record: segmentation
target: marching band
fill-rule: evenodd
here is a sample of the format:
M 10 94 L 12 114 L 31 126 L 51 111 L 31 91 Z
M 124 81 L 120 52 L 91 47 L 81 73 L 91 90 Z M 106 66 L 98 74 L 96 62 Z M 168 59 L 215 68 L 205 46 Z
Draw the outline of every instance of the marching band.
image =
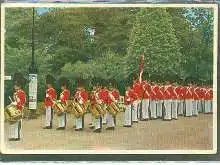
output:
M 62 90 L 57 101 L 57 93 L 54 87 L 55 79 L 50 75 L 46 75 L 46 95 L 44 100 L 46 113 L 44 129 L 52 129 L 53 111 L 56 112 L 58 119 L 58 126 L 57 130 L 65 130 L 67 121 L 66 120 L 67 109 L 70 109 L 74 115 L 75 119 L 75 131 L 80 131 L 84 130 L 84 115 L 89 111 L 91 115 L 91 121 L 90 128 L 96 133 L 101 133 L 104 124 L 106 123 L 106 130 L 115 130 L 116 124 L 116 118 L 118 113 L 124 111 L 124 119 L 123 126 L 129 128 L 135 123 L 142 121 L 146 121 L 154 119 L 170 120 L 177 120 L 179 115 L 183 115 L 187 117 L 196 116 L 200 113 L 213 113 L 212 109 L 213 91 L 211 87 L 200 87 L 192 84 L 188 84 L 184 86 L 178 85 L 174 83 L 168 82 L 164 84 L 152 82 L 145 80 L 141 82 L 135 78 L 132 85 L 127 84 L 123 103 L 126 108 L 122 110 L 119 106 L 121 96 L 119 92 L 115 87 L 116 84 L 109 83 L 108 87 L 97 84 L 91 92 L 86 91 L 82 83 L 78 83 L 78 86 L 72 98 L 72 104 L 69 103 L 70 93 L 68 89 L 68 79 L 62 76 L 59 80 L 59 84 Z M 25 93 L 21 88 L 21 84 L 22 76 L 18 76 L 14 75 L 14 87 L 15 91 L 14 96 L 14 100 L 6 109 L 9 115 L 22 112 L 23 109 L 26 102 L 26 97 Z M 11 134 L 9 140 L 12 141 L 19 141 L 21 137 L 21 124 L 22 116 L 10 121 L 10 129 Z M 16 105 L 16 108 L 11 107 Z

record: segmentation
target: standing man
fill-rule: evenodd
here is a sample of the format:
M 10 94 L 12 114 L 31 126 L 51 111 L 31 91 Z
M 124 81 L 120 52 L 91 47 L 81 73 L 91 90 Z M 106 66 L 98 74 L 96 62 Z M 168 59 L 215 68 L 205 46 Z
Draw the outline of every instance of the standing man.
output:
M 111 113 L 107 111 L 106 114 L 107 112 L 106 116 L 107 122 L 107 126 L 106 130 L 114 130 L 115 128 L 116 121 L 116 117 L 111 114 Z M 106 102 L 107 106 L 111 106 L 112 103 L 116 103 L 116 100 L 113 95 L 111 89 L 112 91 L 112 86 L 113 85 L 109 84 L 109 88 Z
M 135 95 L 134 91 L 129 87 L 131 86 L 127 86 L 125 95 L 124 100 L 125 106 L 124 121 L 124 127 L 132 127 L 132 103 L 134 100 Z
M 117 107 L 119 107 L 118 102 L 119 104 L 120 98 L 120 94 L 118 90 L 116 89 L 116 85 L 114 82 L 114 87 L 112 86 L 110 86 L 110 94 L 115 98 L 112 98 L 113 101 Z M 116 126 L 116 116 L 114 116 L 114 122 Z
M 172 119 L 172 92 L 171 94 L 172 87 L 169 81 L 166 83 L 166 87 L 165 85 L 163 93 L 164 95 L 164 100 L 165 98 L 164 103 L 164 120 L 168 120 L 168 121 Z
M 194 85 L 193 86 L 192 88 L 193 92 L 193 108 L 192 115 L 194 116 L 198 116 L 198 112 L 199 98 L 200 100 L 199 93 L 200 91 L 198 86 Z
M 141 109 L 141 101 L 143 94 L 141 83 L 139 79 L 137 79 L 138 77 L 136 73 L 134 77 L 135 78 L 133 82 L 133 89 L 134 91 L 137 95 L 137 99 L 134 103 L 134 122 L 138 122 L 138 119 L 142 118 Z M 136 118 L 136 114 L 137 116 L 137 121 Z
M 212 107 L 213 93 L 212 88 L 207 87 L 205 93 L 205 113 L 212 113 L 213 109 L 212 111 Z
M 142 82 L 146 82 L 142 85 L 143 95 L 142 106 L 141 111 L 142 109 L 142 119 L 140 120 L 144 121 L 147 121 L 149 118 L 149 113 L 150 97 L 151 88 L 150 84 L 145 81 Z
M 177 109 L 178 115 L 182 116 L 184 113 L 184 87 L 179 85 L 178 86 L 176 89 L 176 92 L 178 96 L 178 111 Z
M 172 102 L 172 119 L 173 119 L 177 120 L 178 112 L 178 101 L 179 97 L 178 92 L 178 87 L 175 83 L 173 86 L 172 84 L 172 94 L 173 92 L 172 96 L 173 94 L 172 99 L 173 99 Z
M 159 87 L 154 83 L 152 83 L 150 95 L 151 100 L 150 105 L 150 118 L 153 119 L 157 119 L 157 91 Z
M 45 105 L 46 115 L 45 125 L 44 129 L 51 129 L 52 127 L 53 114 L 53 110 L 52 107 L 54 103 L 53 101 L 57 98 L 56 91 L 53 87 L 53 86 L 55 82 L 55 78 L 53 76 L 49 75 L 47 75 L 46 78 L 46 88 L 47 86 L 46 92 L 46 96 L 44 101 Z
M 25 86 L 26 81 L 22 74 L 20 73 L 15 73 L 13 79 L 14 83 L 14 87 L 13 102 L 11 104 L 16 106 L 17 110 L 19 110 L 22 114 L 25 105 L 26 103 L 26 96 L 25 92 L 20 88 Z M 22 123 L 22 119 L 20 119 L 9 123 L 10 131 L 10 136 L 9 141 L 20 141 L 21 137 L 21 131 Z M 22 115 L 23 117 L 23 114 Z
M 91 112 L 92 110 L 97 108 L 97 106 L 101 107 L 102 101 L 99 96 L 100 89 L 99 89 L 98 85 L 93 87 L 93 91 L 91 92 L 91 96 L 90 100 L 91 104 Z M 102 129 L 102 116 L 101 116 L 103 114 L 99 114 L 101 115 L 98 117 L 94 116 L 92 116 L 92 126 L 90 127 L 91 129 L 95 128 L 96 129 L 92 132 L 99 133 L 101 133 Z
M 162 110 L 163 106 L 162 108 L 163 102 L 163 96 L 162 87 L 159 83 L 157 86 L 158 86 L 157 93 L 156 91 L 157 99 L 157 118 L 162 118 Z
M 78 85 L 78 89 L 77 87 L 74 97 L 73 95 L 73 100 L 75 100 L 83 109 L 84 110 L 86 111 L 87 106 L 88 102 L 88 94 L 85 90 L 84 85 L 83 87 L 82 83 L 79 82 Z M 77 118 L 76 119 L 75 121 L 76 127 L 75 131 L 82 131 L 84 128 L 84 113 L 83 115 Z
M 192 116 L 193 102 L 192 84 L 190 83 L 189 83 L 186 89 L 185 98 L 186 109 L 184 110 L 186 110 L 185 115 L 187 117 L 188 117 Z
M 65 108 L 66 110 L 68 106 L 68 102 L 70 95 L 70 93 L 68 89 L 67 90 L 68 83 L 68 79 L 65 77 L 61 77 L 59 80 L 59 84 L 61 87 L 62 92 L 61 93 L 59 99 L 65 106 Z M 58 126 L 57 130 L 64 130 L 66 126 L 66 112 L 61 113 L 58 117 L 58 122 L 59 128 Z
M 106 111 L 107 105 L 108 90 L 106 86 L 104 86 L 100 89 L 99 93 L 99 97 L 102 101 L 102 104 L 101 104 L 104 111 Z M 107 124 L 107 113 L 105 113 L 104 115 L 103 113 L 102 119 L 102 123 L 103 125 Z

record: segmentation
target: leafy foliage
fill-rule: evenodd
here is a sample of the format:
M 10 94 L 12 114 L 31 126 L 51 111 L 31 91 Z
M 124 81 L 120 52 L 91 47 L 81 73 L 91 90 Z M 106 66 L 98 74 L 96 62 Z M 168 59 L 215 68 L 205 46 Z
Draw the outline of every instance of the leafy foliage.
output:
M 36 60 L 39 72 L 38 75 L 38 97 L 40 101 L 44 98 L 45 84 L 45 75 L 49 73 L 54 75 L 57 79 L 61 76 L 67 76 L 71 81 L 71 93 L 76 88 L 78 79 L 85 80 L 88 90 L 92 89 L 93 84 L 99 81 L 107 82 L 115 79 L 120 92 L 124 93 L 124 84 L 132 81 L 133 77 L 133 73 L 138 71 L 139 59 L 140 52 L 144 52 L 145 56 L 145 68 L 143 78 L 163 82 L 167 80 L 176 81 L 182 83 L 186 80 L 198 83 L 210 83 L 212 80 L 212 58 L 213 12 L 211 9 L 195 8 L 191 9 L 177 8 L 75 8 L 50 8 L 49 11 L 40 15 L 35 12 L 35 52 Z M 32 50 L 31 46 L 32 22 L 33 17 L 31 8 L 6 8 L 5 59 L 5 71 L 6 75 L 13 75 L 14 72 L 19 71 L 23 73 L 27 76 L 31 58 Z M 95 36 L 90 36 L 86 35 L 84 27 L 95 28 Z M 203 35 L 208 31 L 209 40 Z M 5 88 L 10 89 L 10 82 Z

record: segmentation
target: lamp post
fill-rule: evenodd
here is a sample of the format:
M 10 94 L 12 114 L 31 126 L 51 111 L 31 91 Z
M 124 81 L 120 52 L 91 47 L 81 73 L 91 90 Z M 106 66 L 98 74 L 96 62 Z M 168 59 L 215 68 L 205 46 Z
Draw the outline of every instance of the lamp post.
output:
M 29 106 L 30 114 L 30 118 L 36 118 L 37 101 L 37 67 L 35 61 L 35 53 L 34 36 L 35 20 L 35 10 L 33 7 L 33 13 L 32 18 L 33 22 L 32 23 L 32 54 L 32 59 L 31 64 L 29 68 Z

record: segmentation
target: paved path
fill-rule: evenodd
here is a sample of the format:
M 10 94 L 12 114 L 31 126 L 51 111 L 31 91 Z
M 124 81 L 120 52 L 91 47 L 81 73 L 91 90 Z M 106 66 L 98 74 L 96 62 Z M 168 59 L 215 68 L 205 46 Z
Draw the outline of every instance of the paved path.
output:
M 115 131 L 109 131 L 103 130 L 103 132 L 99 134 L 92 132 L 89 128 L 90 114 L 86 115 L 85 120 L 85 130 L 82 132 L 77 132 L 73 130 L 73 116 L 68 115 L 67 129 L 64 131 L 58 131 L 55 129 L 57 126 L 57 119 L 55 115 L 54 120 L 54 128 L 50 130 L 46 130 L 42 129 L 45 115 L 35 120 L 23 120 L 23 139 L 19 142 L 9 142 L 6 140 L 6 145 L 8 148 L 19 149 L 59 149 L 63 150 L 96 149 L 116 149 L 143 150 L 151 150 L 158 149 L 156 150 L 171 149 L 192 149 L 199 150 L 212 149 L 212 114 L 201 114 L 197 117 L 179 117 L 178 120 L 166 121 L 159 120 L 144 121 L 134 124 L 132 128 L 123 128 L 123 113 L 118 115 L 117 120 L 117 126 Z M 5 128 L 7 128 L 8 124 L 5 124 Z M 7 138 L 7 135 L 4 136 Z

